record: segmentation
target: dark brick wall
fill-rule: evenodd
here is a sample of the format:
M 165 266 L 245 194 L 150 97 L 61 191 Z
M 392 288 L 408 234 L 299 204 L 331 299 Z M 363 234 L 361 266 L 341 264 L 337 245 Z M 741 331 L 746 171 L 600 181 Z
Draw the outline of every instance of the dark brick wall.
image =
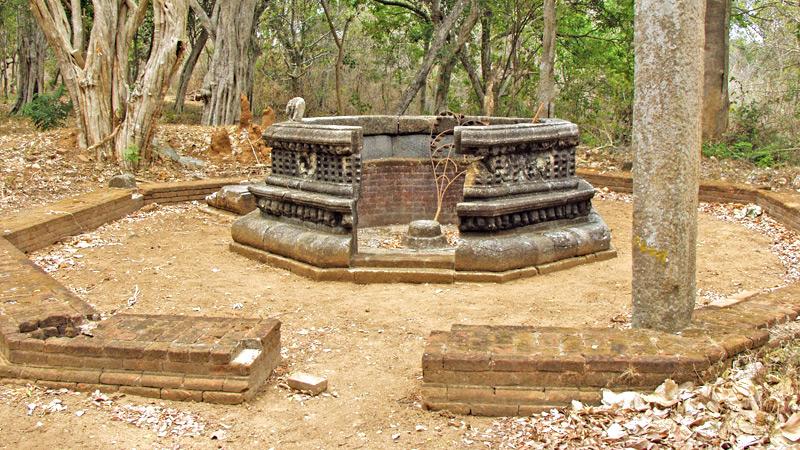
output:
M 424 219 L 432 219 L 436 210 L 436 191 L 430 161 L 426 159 L 407 159 L 392 158 L 364 162 L 362 169 L 362 181 L 358 208 L 359 226 L 377 226 L 395 224 L 406 224 L 413 220 Z M 440 219 L 440 223 L 457 223 L 457 217 L 455 213 L 455 204 L 463 200 L 463 175 L 448 189 Z

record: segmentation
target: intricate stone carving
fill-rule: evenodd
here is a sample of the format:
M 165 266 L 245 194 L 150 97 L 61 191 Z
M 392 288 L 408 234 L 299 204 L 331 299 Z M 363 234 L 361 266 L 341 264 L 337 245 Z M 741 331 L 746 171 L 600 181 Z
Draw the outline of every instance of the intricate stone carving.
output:
M 558 120 L 549 120 L 545 123 L 455 128 L 455 146 L 460 153 L 480 157 L 474 162 L 465 187 L 465 201 L 457 206 L 462 232 L 491 232 L 516 228 L 559 219 L 585 216 L 591 211 L 590 200 L 593 194 L 593 188 L 575 178 L 575 148 L 578 142 L 578 130 L 572 123 Z M 548 195 L 559 191 L 559 195 Z

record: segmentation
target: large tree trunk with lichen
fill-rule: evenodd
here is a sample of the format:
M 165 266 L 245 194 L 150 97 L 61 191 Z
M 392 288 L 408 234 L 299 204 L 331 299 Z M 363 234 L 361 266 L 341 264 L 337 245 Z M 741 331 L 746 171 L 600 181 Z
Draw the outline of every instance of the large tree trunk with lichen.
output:
M 114 0 L 94 0 L 92 26 L 85 54 L 78 49 L 74 27 L 67 18 L 64 2 L 53 0 L 31 0 L 32 10 L 56 56 L 62 77 L 74 103 L 81 147 L 95 152 L 97 159 L 112 159 L 128 170 L 152 161 L 150 144 L 155 124 L 160 114 L 164 94 L 181 61 L 185 48 L 183 40 L 188 9 L 187 0 L 146 0 L 121 2 Z M 127 82 L 129 45 L 144 17 L 150 3 L 152 3 L 154 24 L 153 47 L 145 67 L 132 86 Z M 71 2 L 71 17 L 82 16 L 80 2 Z
M 722 138 L 728 127 L 729 100 L 728 85 L 729 63 L 729 39 L 731 4 L 731 0 L 706 0 L 705 33 L 705 41 L 704 60 L 705 64 L 703 102 L 703 117 L 702 121 L 703 139 L 707 141 L 716 141 Z
M 239 2 L 218 2 L 215 6 L 214 18 L 216 18 L 213 56 L 204 79 L 203 90 L 205 101 L 202 121 L 204 125 L 218 126 L 238 123 L 240 115 L 240 94 L 251 96 L 253 88 L 254 61 L 258 54 L 254 41 L 254 34 L 257 22 L 266 5 L 265 0 L 243 0 Z
M 552 117 L 554 110 L 553 101 L 555 94 L 554 66 L 557 25 L 556 20 L 556 0 L 544 0 L 543 7 L 543 27 L 542 54 L 539 69 L 539 82 L 537 93 L 539 103 L 544 105 L 543 114 L 544 117 Z
M 17 98 L 11 110 L 12 113 L 18 113 L 24 105 L 32 101 L 35 95 L 44 92 L 44 67 L 46 52 L 46 40 L 39 26 L 31 16 L 29 11 L 20 6 L 18 14 L 18 42 L 17 51 L 19 64 L 17 68 Z

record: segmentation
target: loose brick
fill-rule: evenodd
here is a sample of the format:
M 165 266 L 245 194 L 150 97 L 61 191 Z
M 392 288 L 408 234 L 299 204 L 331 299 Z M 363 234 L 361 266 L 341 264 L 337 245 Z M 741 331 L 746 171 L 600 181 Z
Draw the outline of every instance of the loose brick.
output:
M 287 383 L 291 388 L 299 391 L 306 392 L 312 395 L 317 395 L 328 389 L 328 382 L 325 378 L 303 373 L 295 373 L 287 378 Z

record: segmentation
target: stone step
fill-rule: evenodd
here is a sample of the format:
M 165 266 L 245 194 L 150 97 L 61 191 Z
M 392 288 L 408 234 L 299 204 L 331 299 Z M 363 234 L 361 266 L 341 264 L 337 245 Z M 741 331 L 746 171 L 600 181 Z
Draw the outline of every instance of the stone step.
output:
M 370 253 L 364 252 L 354 255 L 351 260 L 351 267 L 356 268 L 415 268 L 438 269 L 447 269 L 452 270 L 454 267 L 454 254 L 451 252 L 444 252 L 430 253 L 394 251 L 385 253 Z

